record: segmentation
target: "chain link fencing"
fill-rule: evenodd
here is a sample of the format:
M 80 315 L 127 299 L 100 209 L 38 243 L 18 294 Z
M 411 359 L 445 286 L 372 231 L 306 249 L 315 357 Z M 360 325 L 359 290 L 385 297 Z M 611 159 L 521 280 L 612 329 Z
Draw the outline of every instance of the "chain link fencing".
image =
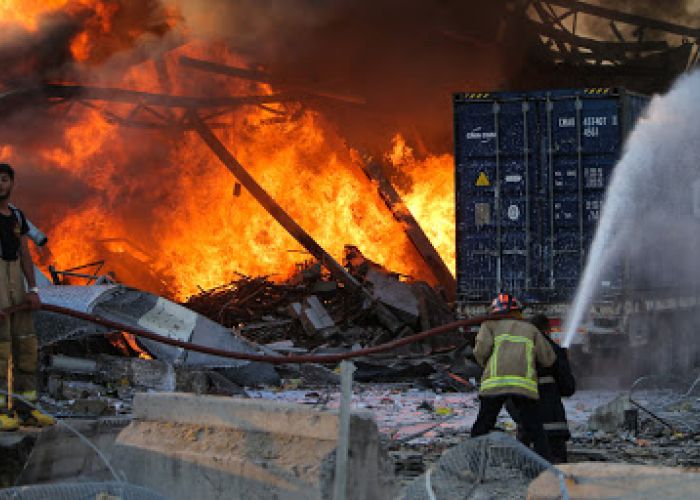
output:
M 446 451 L 438 461 L 427 472 L 410 483 L 404 488 L 399 497 L 403 500 L 442 500 L 458 498 L 467 499 L 521 499 L 526 497 L 528 486 L 533 479 L 546 470 L 554 472 L 556 476 L 561 478 L 561 498 L 568 499 L 568 495 L 562 474 L 550 463 L 509 435 L 501 433 L 492 433 L 478 438 L 469 439 Z

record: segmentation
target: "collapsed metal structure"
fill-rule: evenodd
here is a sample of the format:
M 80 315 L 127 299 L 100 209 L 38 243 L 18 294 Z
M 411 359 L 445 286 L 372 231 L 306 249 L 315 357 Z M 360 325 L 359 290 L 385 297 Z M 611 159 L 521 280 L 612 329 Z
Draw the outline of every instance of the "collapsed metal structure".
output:
M 576 0 L 526 0 L 518 3 L 531 30 L 532 57 L 538 63 L 577 83 L 577 86 L 623 86 L 646 93 L 658 92 L 666 88 L 677 75 L 697 64 L 700 52 L 700 29 L 629 13 Z
M 329 271 L 333 277 L 351 291 L 362 290 L 360 283 L 284 210 L 250 174 L 213 132 L 213 128 L 226 128 L 227 124 L 211 121 L 242 106 L 251 105 L 263 106 L 267 110 L 266 104 L 303 101 L 310 99 L 331 99 L 354 103 L 360 102 L 357 98 L 339 96 L 299 89 L 287 92 L 263 95 L 220 97 L 204 97 L 182 96 L 112 88 L 59 84 L 46 84 L 39 87 L 17 90 L 0 95 L 0 110 L 11 111 L 20 107 L 46 101 L 53 105 L 65 105 L 65 113 L 69 113 L 73 106 L 78 105 L 95 108 L 94 101 L 134 104 L 129 111 L 121 114 L 109 109 L 99 109 L 107 121 L 123 126 L 156 130 L 175 131 L 194 130 L 237 180 L 294 239 Z M 387 180 L 383 179 L 381 183 L 383 193 L 390 193 L 392 202 L 388 205 L 395 217 L 398 212 L 392 205 L 400 205 L 402 215 L 399 219 L 417 250 L 451 300 L 455 295 L 455 280 L 417 222 L 410 214 L 397 193 Z M 184 65 L 231 76 L 265 82 L 274 80 L 258 72 L 187 58 L 180 58 Z

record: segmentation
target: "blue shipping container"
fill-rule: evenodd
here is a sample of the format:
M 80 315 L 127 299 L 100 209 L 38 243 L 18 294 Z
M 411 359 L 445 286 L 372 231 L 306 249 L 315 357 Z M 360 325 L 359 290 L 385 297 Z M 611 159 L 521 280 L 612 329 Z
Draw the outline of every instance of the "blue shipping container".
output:
M 461 93 L 454 96 L 457 246 L 457 282 L 458 302 L 485 302 L 501 291 L 513 293 L 530 302 L 556 302 L 570 299 L 577 285 L 601 210 L 605 189 L 621 152 L 624 140 L 649 100 L 645 97 L 622 89 L 591 89 L 543 91 L 519 93 Z M 621 272 L 609 276 L 606 285 L 613 289 L 621 287 Z

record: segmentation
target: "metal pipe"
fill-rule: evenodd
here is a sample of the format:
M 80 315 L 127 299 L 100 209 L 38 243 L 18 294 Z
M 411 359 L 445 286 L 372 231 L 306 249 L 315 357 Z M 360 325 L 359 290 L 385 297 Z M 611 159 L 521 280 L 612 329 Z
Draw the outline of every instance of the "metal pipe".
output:
M 159 335 L 145 329 L 106 319 L 98 316 L 67 308 L 48 304 L 41 304 L 40 309 L 80 319 L 104 326 L 113 331 L 124 331 L 156 342 L 210 355 L 227 358 L 275 364 L 334 363 L 344 360 L 388 351 L 435 336 L 456 330 L 460 328 L 479 325 L 485 321 L 511 318 L 509 314 L 487 315 L 479 316 L 454 322 L 427 330 L 423 332 L 375 346 L 339 354 L 315 355 L 268 356 L 260 354 L 255 354 L 224 350 L 192 343 Z M 4 309 L 2 313 L 7 316 L 19 311 L 31 310 L 30 305 L 26 303 Z

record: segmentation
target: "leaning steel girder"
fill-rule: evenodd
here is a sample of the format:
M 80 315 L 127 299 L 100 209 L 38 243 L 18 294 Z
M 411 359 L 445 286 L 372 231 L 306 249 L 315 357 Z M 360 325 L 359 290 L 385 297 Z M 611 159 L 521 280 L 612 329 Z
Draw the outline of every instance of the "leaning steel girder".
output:
M 263 95 L 212 97 L 186 96 L 146 92 L 117 88 L 52 83 L 0 93 L 0 112 L 6 114 L 34 106 L 66 104 L 70 107 L 77 103 L 89 107 L 97 108 L 96 102 L 108 102 L 134 105 L 124 117 L 113 110 L 99 109 L 108 121 L 124 126 L 144 128 L 186 128 L 185 111 L 193 109 L 199 110 L 207 120 L 247 105 L 263 106 L 267 104 L 298 101 L 307 97 L 298 93 L 279 93 Z M 218 124 L 209 124 L 216 129 Z
M 310 253 L 338 280 L 350 291 L 362 293 L 371 300 L 370 295 L 354 277 L 307 233 L 256 181 L 213 133 L 211 124 L 207 123 L 203 111 L 210 111 L 209 118 L 217 116 L 226 109 L 249 105 L 261 105 L 299 99 L 299 94 L 278 94 L 235 97 L 193 97 L 143 92 L 124 89 L 95 87 L 77 85 L 47 84 L 43 86 L 0 94 L 0 110 L 44 103 L 78 102 L 94 108 L 94 101 L 128 103 L 136 105 L 125 118 L 112 111 L 102 110 L 107 118 L 121 125 L 168 129 L 193 130 L 274 219 L 303 247 Z M 160 121 L 148 122 L 135 118 L 141 110 L 147 111 Z M 160 108 L 180 111 L 179 115 L 160 113 L 154 108 Z

